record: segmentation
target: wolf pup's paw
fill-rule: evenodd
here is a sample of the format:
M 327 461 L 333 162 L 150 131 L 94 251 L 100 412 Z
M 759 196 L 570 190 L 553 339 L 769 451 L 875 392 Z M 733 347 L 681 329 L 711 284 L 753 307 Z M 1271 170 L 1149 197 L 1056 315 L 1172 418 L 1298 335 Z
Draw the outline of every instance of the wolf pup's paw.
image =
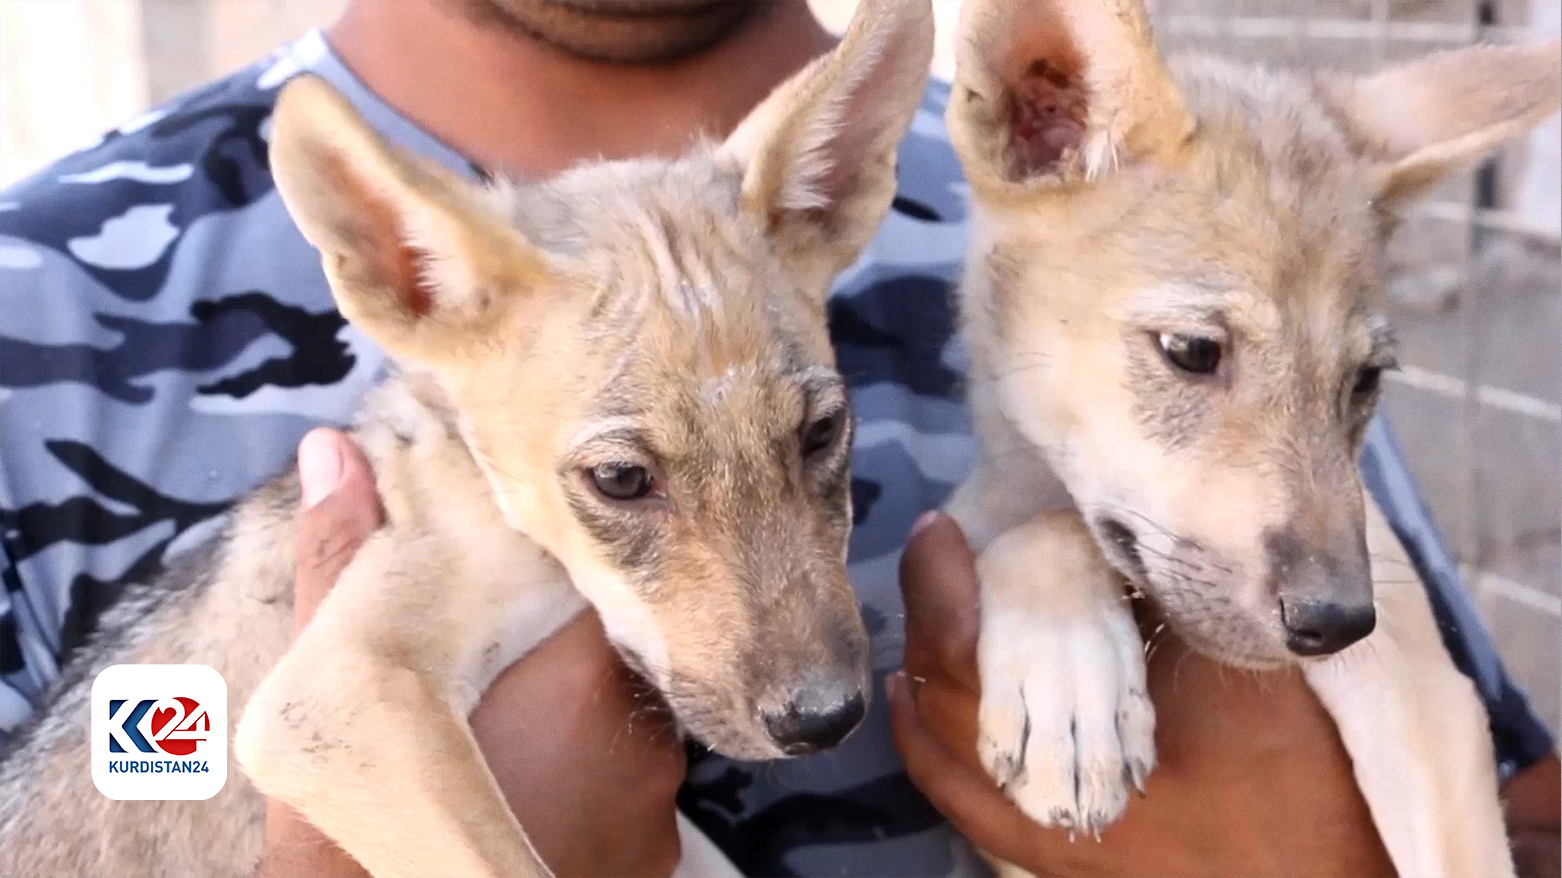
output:
M 1155 764 L 1154 709 L 1147 693 L 1143 643 L 1117 579 L 1087 544 L 1091 556 L 1060 557 L 1056 532 L 1041 539 L 1000 538 L 982 558 L 983 616 L 978 648 L 982 690 L 977 753 L 993 778 L 1028 817 L 1043 825 L 1094 835 L 1118 818 L 1126 807 L 1130 788 L 1142 789 Z
M 1155 764 L 1153 707 L 1147 695 L 1140 638 L 1127 612 L 1107 612 L 1098 617 L 1059 619 L 1018 614 L 992 619 L 983 629 L 979 754 L 985 767 L 1021 810 L 1038 823 L 1095 835 L 1120 816 L 1126 806 L 1130 787 L 1143 791 L 1145 780 Z

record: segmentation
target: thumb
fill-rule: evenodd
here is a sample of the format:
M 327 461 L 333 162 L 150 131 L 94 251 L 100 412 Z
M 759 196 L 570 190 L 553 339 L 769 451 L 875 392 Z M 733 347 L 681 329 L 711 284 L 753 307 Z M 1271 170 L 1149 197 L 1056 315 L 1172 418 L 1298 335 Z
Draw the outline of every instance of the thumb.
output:
M 929 512 L 917 521 L 901 560 L 900 581 L 905 606 L 908 644 L 918 644 L 932 655 L 941 670 L 976 691 L 976 650 L 979 622 L 978 581 L 975 555 L 957 522 L 944 512 Z
M 307 433 L 299 445 L 297 463 L 302 507 L 299 524 L 294 604 L 294 626 L 297 631 L 307 622 L 364 540 L 384 521 L 370 465 L 356 445 L 339 430 L 320 428 Z

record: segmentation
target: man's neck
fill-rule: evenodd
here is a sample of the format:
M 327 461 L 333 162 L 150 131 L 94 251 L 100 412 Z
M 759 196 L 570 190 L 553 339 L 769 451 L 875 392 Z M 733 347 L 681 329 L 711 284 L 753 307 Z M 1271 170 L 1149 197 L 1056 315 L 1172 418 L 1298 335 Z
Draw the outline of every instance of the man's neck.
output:
M 356 0 L 326 34 L 333 49 L 366 85 L 395 109 L 482 167 L 532 179 L 552 175 L 585 159 L 679 154 L 699 135 L 722 138 L 774 87 L 835 43 L 802 1 L 776 4 L 752 16 L 710 49 L 670 64 L 633 66 L 586 61 L 499 26 L 484 26 L 452 12 L 436 0 Z

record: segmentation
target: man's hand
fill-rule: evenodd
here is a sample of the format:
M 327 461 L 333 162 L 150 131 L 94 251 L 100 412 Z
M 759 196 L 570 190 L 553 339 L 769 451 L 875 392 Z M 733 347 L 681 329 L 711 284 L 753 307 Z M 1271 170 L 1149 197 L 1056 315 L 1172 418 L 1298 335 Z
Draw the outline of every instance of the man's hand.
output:
M 299 523 L 294 600 L 293 629 L 295 637 L 302 630 L 363 541 L 384 521 L 370 466 L 360 452 L 342 433 L 318 428 L 305 436 L 297 450 L 302 508 Z M 307 875 L 323 878 L 368 878 L 357 862 L 285 804 L 270 799 L 267 804 L 264 847 L 256 872 L 257 878 L 289 878 Z
M 908 630 L 904 672 L 889 679 L 894 738 L 911 778 L 937 809 L 979 849 L 1036 875 L 1188 875 L 1389 874 L 1393 871 L 1354 781 L 1348 757 L 1326 712 L 1295 669 L 1252 674 L 1219 665 L 1163 632 L 1149 661 L 1148 685 L 1158 715 L 1156 748 L 1162 757 L 1143 798 L 1131 799 L 1124 816 L 1103 832 L 1101 842 L 1036 825 L 1014 806 L 981 767 L 976 750 L 980 681 L 976 659 L 979 610 L 975 557 L 955 522 L 942 514 L 920 519 L 900 564 Z M 1141 631 L 1158 631 L 1158 621 L 1141 608 Z
M 659 702 L 626 671 L 607 642 L 595 612 L 586 611 L 499 676 L 470 718 L 479 747 L 534 846 L 556 876 L 667 876 L 674 870 L 680 855 L 675 818 L 675 796 L 685 774 L 684 752 Z M 295 633 L 305 626 L 361 543 L 383 520 L 369 464 L 342 433 L 321 429 L 306 435 L 298 450 L 302 496 L 294 618 Z M 306 875 L 324 878 L 359 878 L 365 874 L 358 864 L 285 805 L 268 803 L 265 848 L 256 874 L 264 878 Z

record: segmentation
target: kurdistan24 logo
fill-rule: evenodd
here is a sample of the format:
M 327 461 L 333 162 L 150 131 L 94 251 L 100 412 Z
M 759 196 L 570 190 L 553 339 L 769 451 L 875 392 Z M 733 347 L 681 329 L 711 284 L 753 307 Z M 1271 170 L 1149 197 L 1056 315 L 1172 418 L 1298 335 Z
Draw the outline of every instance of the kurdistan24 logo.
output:
M 91 700 L 91 769 L 94 785 L 108 798 L 118 800 L 206 800 L 219 793 L 226 781 L 228 736 L 226 683 L 214 668 L 193 664 L 121 664 L 104 668 L 93 682 Z
M 179 757 L 193 756 L 212 731 L 209 713 L 193 698 L 175 697 L 158 700 L 109 699 L 109 753 L 126 753 L 155 754 Z

